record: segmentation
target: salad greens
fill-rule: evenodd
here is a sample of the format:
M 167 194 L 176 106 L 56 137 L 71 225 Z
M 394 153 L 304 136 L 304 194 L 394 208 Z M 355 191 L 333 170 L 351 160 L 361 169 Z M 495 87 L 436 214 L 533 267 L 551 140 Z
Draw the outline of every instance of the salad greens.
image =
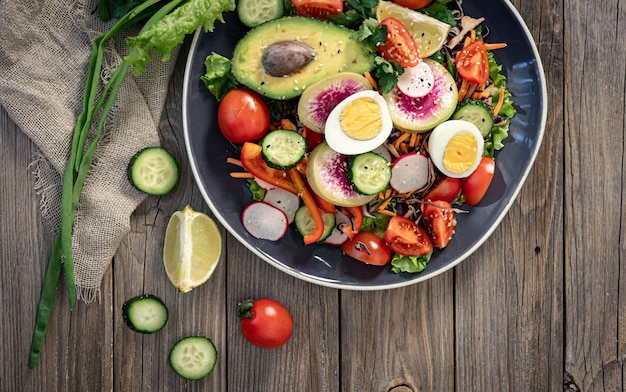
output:
M 60 277 L 62 266 L 65 272 L 70 308 L 73 309 L 76 299 L 72 250 L 72 230 L 82 188 L 92 163 L 105 121 L 115 101 L 121 85 L 128 71 L 134 66 L 136 75 L 143 72 L 145 63 L 151 60 L 150 50 L 159 51 L 164 62 L 168 59 L 174 47 L 181 43 L 185 35 L 194 31 L 201 26 L 207 31 L 213 30 L 215 20 L 223 21 L 222 12 L 234 10 L 235 6 L 234 0 L 192 0 L 181 5 L 184 0 L 172 0 L 168 1 L 148 0 L 141 2 L 112 0 L 108 1 L 102 0 L 97 3 L 97 10 L 103 12 L 98 16 L 104 20 L 120 17 L 114 26 L 95 40 L 92 49 L 89 72 L 84 89 L 83 111 L 77 120 L 73 134 L 70 154 L 63 177 L 61 217 L 61 224 L 49 259 L 37 313 L 30 354 L 29 367 L 34 368 L 38 361 L 45 336 L 54 301 L 56 288 Z M 104 54 L 104 44 L 120 30 L 144 21 L 144 25 L 137 37 L 129 38 L 130 53 L 116 69 L 98 97 L 98 89 Z M 96 120 L 97 125 L 96 134 L 93 141 L 87 144 L 88 133 Z

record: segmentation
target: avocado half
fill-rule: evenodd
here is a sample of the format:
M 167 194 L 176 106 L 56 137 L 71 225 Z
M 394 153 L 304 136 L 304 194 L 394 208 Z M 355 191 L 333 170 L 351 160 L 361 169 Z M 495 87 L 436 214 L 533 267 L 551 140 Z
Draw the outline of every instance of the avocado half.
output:
M 232 59 L 232 72 L 239 82 L 267 97 L 277 99 L 287 99 L 299 96 L 305 88 L 327 76 L 341 72 L 349 71 L 362 74 L 372 69 L 374 65 L 374 54 L 362 43 L 351 38 L 354 31 L 326 22 L 311 18 L 296 16 L 289 16 L 267 22 L 249 31 L 239 42 L 235 48 Z

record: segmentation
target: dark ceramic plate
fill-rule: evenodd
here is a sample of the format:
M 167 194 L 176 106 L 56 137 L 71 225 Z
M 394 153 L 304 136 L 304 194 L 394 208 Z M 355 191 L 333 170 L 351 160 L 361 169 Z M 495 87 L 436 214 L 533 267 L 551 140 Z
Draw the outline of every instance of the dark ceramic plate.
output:
M 227 157 L 238 157 L 236 150 L 222 136 L 218 128 L 216 116 L 216 101 L 199 78 L 205 73 L 204 60 L 212 51 L 231 59 L 233 47 L 246 30 L 231 12 L 225 15 L 226 24 L 217 23 L 214 32 L 208 34 L 198 31 L 193 40 L 186 67 L 183 96 L 183 124 L 189 158 L 196 182 L 205 200 L 220 223 L 237 239 L 262 259 L 281 270 L 303 280 L 329 287 L 358 290 L 376 290 L 400 287 L 426 280 L 455 266 L 472 254 L 492 233 L 506 214 L 528 175 L 541 143 L 546 120 L 546 86 L 540 59 L 529 31 L 518 13 L 507 0 L 464 1 L 465 14 L 475 17 L 485 16 L 490 33 L 488 42 L 506 42 L 508 46 L 495 52 L 496 61 L 502 65 L 518 113 L 512 121 L 504 149 L 498 154 L 495 177 L 484 200 L 468 214 L 457 214 L 458 225 L 454 239 L 444 251 L 436 251 L 426 269 L 421 274 L 395 274 L 387 267 L 370 266 L 343 256 L 338 248 L 322 245 L 303 246 L 301 237 L 291 228 L 283 239 L 277 242 L 257 240 L 249 235 L 241 224 L 240 214 L 251 198 L 244 180 L 232 179 L 228 173 L 235 168 L 226 162 Z

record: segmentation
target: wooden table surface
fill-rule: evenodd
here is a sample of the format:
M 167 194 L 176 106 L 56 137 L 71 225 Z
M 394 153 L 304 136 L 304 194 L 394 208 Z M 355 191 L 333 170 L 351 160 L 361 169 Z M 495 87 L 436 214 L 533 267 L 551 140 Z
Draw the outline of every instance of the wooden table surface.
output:
M 0 391 L 179 391 L 557 391 L 623 391 L 626 387 L 626 274 L 625 255 L 624 160 L 626 48 L 622 32 L 626 29 L 626 1 L 540 0 L 512 1 L 525 19 L 539 49 L 547 79 L 549 108 L 545 137 L 533 169 L 506 217 L 485 244 L 461 265 L 426 282 L 399 289 L 373 292 L 340 291 L 296 280 L 259 259 L 225 232 L 224 258 L 209 282 L 187 294 L 178 293 L 167 280 L 161 262 L 162 239 L 170 214 L 186 205 L 210 213 L 188 169 L 181 125 L 181 94 L 183 62 L 179 60 L 161 126 L 163 142 L 183 164 L 182 183 L 172 195 L 148 198 L 132 216 L 132 229 L 121 245 L 103 281 L 99 301 L 88 305 L 80 302 L 71 313 L 61 284 L 40 362 L 34 370 L 28 369 L 28 354 L 44 269 L 54 239 L 42 220 L 29 166 L 37 149 L 0 108 L 0 334 L 1 338 Z M 244 298 L 273 297 L 290 308 L 296 326 L 289 344 L 274 350 L 259 349 L 247 343 L 239 333 L 235 307 Z M 179 337 L 192 334 L 206 335 L 214 341 L 220 354 L 214 373 L 199 382 L 185 382 L 168 367 L 167 351 Z M 120 309 L 125 299 L 144 292 L 159 295 L 170 307 L 170 320 L 165 330 L 153 335 L 134 334 L 123 323 Z

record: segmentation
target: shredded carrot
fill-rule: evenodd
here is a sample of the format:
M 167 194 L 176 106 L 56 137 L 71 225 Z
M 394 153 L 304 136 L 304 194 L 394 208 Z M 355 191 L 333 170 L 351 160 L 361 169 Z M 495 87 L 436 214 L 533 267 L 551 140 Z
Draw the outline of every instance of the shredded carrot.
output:
M 399 136 L 398 139 L 395 140 L 393 144 L 397 151 L 398 150 L 400 149 L 400 145 L 406 141 L 411 135 L 411 133 L 409 132 L 405 132 Z
M 247 172 L 231 172 L 230 175 L 233 178 L 237 178 L 244 179 L 253 178 L 253 176 L 251 173 Z
M 460 102 L 464 99 L 466 94 L 469 87 L 469 83 L 466 79 L 462 78 L 461 81 L 461 85 L 458 91 L 458 102 Z
M 387 198 L 378 206 L 378 210 L 385 210 L 386 208 L 389 204 L 391 200 L 391 198 Z
M 305 125 L 305 128 L 304 126 L 301 133 L 302 137 L 306 138 L 308 129 Z
M 470 33 L 471 40 L 473 43 L 476 39 L 476 30 L 474 29 L 472 29 Z
M 227 158 L 227 163 L 233 164 L 240 167 L 243 167 L 241 161 L 238 159 L 230 157 Z
M 493 111 L 494 116 L 498 115 L 499 112 L 503 104 L 504 98 L 504 86 L 500 86 L 498 101 Z
M 464 48 L 470 45 L 472 42 L 473 41 L 471 37 L 466 37 L 464 43 Z
M 488 50 L 494 50 L 504 48 L 508 45 L 505 43 L 491 43 L 489 44 L 485 44 L 485 49 Z
M 385 198 L 383 192 L 381 191 L 379 191 L 377 195 L 377 196 L 379 199 L 383 199 Z
M 487 98 L 490 96 L 490 92 L 488 91 L 477 91 L 473 93 L 471 97 L 473 99 L 480 99 Z
M 365 72 L 364 75 L 367 80 L 371 83 L 375 90 L 376 90 L 380 91 L 379 87 L 376 81 L 369 72 Z
M 417 143 L 418 135 L 417 133 L 413 132 L 411 135 L 409 143 L 409 146 L 413 148 L 415 147 Z
M 472 96 L 476 90 L 478 85 L 475 83 L 471 83 L 468 85 L 468 89 L 466 93 L 465 94 L 466 98 L 468 96 Z
M 284 119 L 280 119 L 280 125 L 281 129 L 290 130 L 296 130 L 297 128 L 296 126 L 291 120 L 282 118 Z
M 385 209 L 380 209 L 376 212 L 380 212 L 382 214 L 387 215 L 392 217 L 397 215 L 393 212 Z

